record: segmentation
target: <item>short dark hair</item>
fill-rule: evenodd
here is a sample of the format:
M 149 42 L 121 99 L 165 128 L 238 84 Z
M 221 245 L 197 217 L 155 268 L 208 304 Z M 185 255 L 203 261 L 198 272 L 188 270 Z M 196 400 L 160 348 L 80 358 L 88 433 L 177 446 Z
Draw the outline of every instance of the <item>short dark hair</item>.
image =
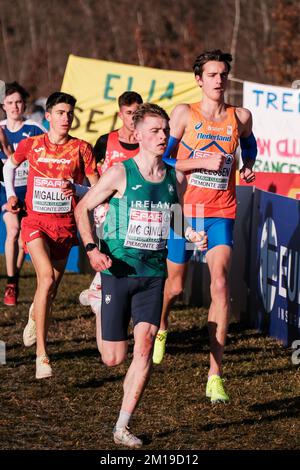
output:
M 15 82 L 7 83 L 5 85 L 5 96 L 8 96 L 13 94 L 17 92 L 18 93 L 19 93 L 22 98 L 23 101 L 26 102 L 30 95 L 25 88 L 21 86 L 18 82 L 14 81 Z
M 169 117 L 165 110 L 159 106 L 153 103 L 142 103 L 144 104 L 140 104 L 136 111 L 135 111 L 133 115 L 133 119 L 134 127 L 136 128 L 139 122 L 143 121 L 146 116 L 157 116 L 169 121 Z
M 48 98 L 46 104 L 46 111 L 49 111 L 54 106 L 58 104 L 63 103 L 71 105 L 73 107 L 75 107 L 76 101 L 75 97 L 69 94 L 62 92 L 53 92 Z
M 137 93 L 132 91 L 125 91 L 124 93 L 119 96 L 118 101 L 119 108 L 121 108 L 121 106 L 129 106 L 136 103 L 138 104 L 142 104 L 143 102 L 143 100 L 140 94 Z
M 227 66 L 227 71 L 229 74 L 231 67 L 230 63 L 232 60 L 232 55 L 229 53 L 225 53 L 219 49 L 214 49 L 216 50 L 206 51 L 199 55 L 196 59 L 193 66 L 193 69 L 195 76 L 202 76 L 203 71 L 203 67 L 207 62 L 211 61 L 224 62 Z

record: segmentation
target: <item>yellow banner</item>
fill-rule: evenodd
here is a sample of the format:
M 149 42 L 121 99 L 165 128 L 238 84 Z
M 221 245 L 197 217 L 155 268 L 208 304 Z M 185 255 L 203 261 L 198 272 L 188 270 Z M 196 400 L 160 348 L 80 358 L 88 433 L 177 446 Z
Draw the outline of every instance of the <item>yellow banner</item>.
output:
M 179 103 L 191 103 L 201 100 L 201 91 L 196 84 L 193 73 L 182 72 L 137 66 L 79 57 L 70 54 L 67 64 L 62 86 L 62 91 L 74 95 L 77 100 L 74 120 L 71 134 L 95 144 L 98 137 L 120 127 L 122 122 L 118 119 L 118 97 L 125 91 L 134 91 L 140 94 L 145 102 L 153 102 L 159 104 L 169 113 Z

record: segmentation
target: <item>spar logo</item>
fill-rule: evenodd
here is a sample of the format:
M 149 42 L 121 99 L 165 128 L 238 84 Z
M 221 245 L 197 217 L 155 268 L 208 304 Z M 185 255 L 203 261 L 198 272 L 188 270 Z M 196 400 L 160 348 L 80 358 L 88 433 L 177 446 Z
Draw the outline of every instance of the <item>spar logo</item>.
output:
M 282 319 L 291 314 L 285 309 L 288 305 L 295 304 L 295 308 L 299 309 L 300 301 L 300 253 L 299 251 L 279 243 L 275 224 L 272 218 L 268 217 L 265 221 L 263 226 L 260 247 L 260 259 L 259 280 L 261 295 L 266 312 L 270 313 L 273 309 L 276 297 L 277 296 L 281 298 L 280 305 L 278 309 L 278 318 Z M 295 316 L 293 320 L 294 323 L 298 321 Z M 300 316 L 299 318 L 299 328 L 300 326 Z
M 278 260 L 277 237 L 276 228 L 273 219 L 269 217 L 266 220 L 263 227 L 260 248 L 260 268 L 259 275 L 261 295 L 266 312 L 270 313 L 272 311 L 274 304 L 276 295 L 278 276 L 277 272 Z

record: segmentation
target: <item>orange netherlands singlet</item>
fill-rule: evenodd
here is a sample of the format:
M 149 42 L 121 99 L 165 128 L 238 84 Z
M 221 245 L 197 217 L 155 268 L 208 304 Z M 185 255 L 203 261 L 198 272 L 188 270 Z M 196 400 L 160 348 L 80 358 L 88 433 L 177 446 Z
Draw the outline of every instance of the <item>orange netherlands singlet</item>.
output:
M 226 156 L 222 169 L 215 171 L 202 169 L 193 171 L 187 173 L 188 186 L 184 196 L 184 214 L 188 217 L 210 217 L 235 218 L 236 210 L 235 179 L 236 164 L 235 157 L 235 152 L 239 144 L 238 125 L 235 113 L 235 107 L 226 104 L 226 110 L 227 116 L 222 122 L 209 121 L 205 119 L 201 113 L 200 103 L 190 104 L 190 116 L 188 124 L 183 136 L 180 142 L 177 154 L 177 159 L 199 158 L 212 156 L 214 154 L 222 154 Z

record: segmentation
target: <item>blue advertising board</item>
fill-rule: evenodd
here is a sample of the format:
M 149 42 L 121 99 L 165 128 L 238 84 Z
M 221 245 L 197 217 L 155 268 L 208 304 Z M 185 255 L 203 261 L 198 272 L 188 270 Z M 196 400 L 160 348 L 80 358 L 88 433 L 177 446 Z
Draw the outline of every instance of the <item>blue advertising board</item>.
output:
M 258 329 L 280 340 L 284 345 L 289 346 L 296 339 L 300 339 L 300 201 L 264 191 L 255 190 L 252 238 L 252 248 L 253 252 L 251 270 L 251 313 L 252 321 Z

